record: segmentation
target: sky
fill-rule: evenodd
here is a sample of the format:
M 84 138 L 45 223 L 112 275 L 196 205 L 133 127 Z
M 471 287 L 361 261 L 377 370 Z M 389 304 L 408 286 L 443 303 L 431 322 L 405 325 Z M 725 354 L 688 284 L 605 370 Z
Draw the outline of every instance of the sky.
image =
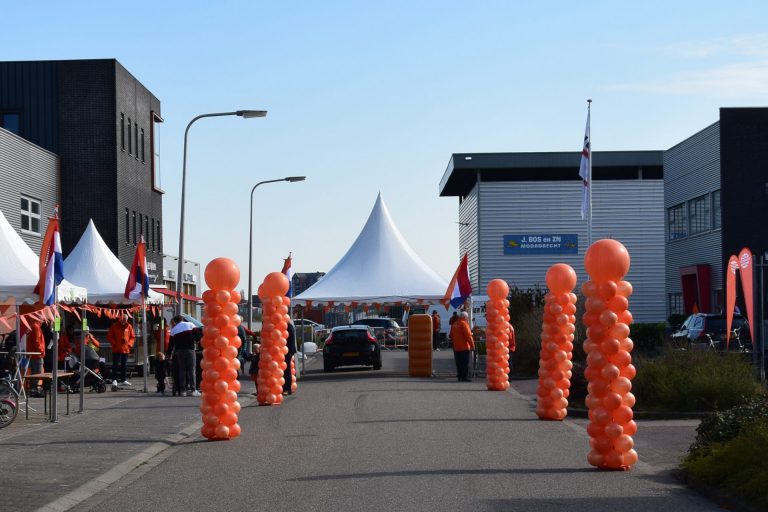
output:
M 768 3 L 759 1 L 534 2 L 512 1 L 218 1 L 155 1 L 105 2 L 67 1 L 3 2 L 0 60 L 115 58 L 161 100 L 164 252 L 177 254 L 184 128 L 198 114 L 246 109 L 268 109 L 267 118 L 245 120 L 235 117 L 203 119 L 190 128 L 188 151 L 185 257 L 204 264 L 218 256 L 232 257 L 241 267 L 241 288 L 247 287 L 249 194 L 258 181 L 305 174 L 306 182 L 264 184 L 254 194 L 254 290 L 268 272 L 279 270 L 290 251 L 295 272 L 329 271 L 355 241 L 380 191 L 393 218 L 406 239 L 425 262 L 448 281 L 458 263 L 458 197 L 439 198 L 438 185 L 453 152 L 581 151 L 586 117 L 586 98 L 592 98 L 592 150 L 665 150 L 718 120 L 718 108 L 768 105 Z

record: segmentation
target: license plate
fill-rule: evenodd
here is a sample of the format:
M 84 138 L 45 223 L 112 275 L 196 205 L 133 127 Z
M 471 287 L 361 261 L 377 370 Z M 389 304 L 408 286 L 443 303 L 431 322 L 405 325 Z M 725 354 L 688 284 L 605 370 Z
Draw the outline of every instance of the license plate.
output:
M 357 352 L 347 352 L 342 354 L 344 358 L 345 357 L 359 357 L 361 353 Z

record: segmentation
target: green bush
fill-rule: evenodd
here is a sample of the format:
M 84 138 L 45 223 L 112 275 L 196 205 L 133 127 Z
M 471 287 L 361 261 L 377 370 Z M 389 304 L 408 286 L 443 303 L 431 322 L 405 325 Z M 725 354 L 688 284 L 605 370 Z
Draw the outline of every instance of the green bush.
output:
M 720 488 L 740 498 L 747 499 L 762 510 L 768 509 L 768 418 L 763 417 L 745 425 L 737 435 L 727 442 L 712 445 L 705 455 L 689 455 L 683 463 L 683 469 L 700 482 Z
M 633 393 L 637 396 L 638 409 L 643 410 L 670 411 L 710 411 L 732 407 L 740 403 L 745 399 L 761 395 L 761 389 L 754 379 L 751 364 L 736 354 L 722 354 L 711 352 L 679 351 L 666 350 L 660 357 L 653 359 L 636 358 L 637 375 L 633 383 Z
M 709 453 L 712 446 L 732 440 L 740 434 L 744 426 L 756 421 L 768 421 L 768 398 L 764 393 L 759 396 L 751 398 L 733 407 L 723 410 L 716 411 L 703 418 L 697 429 L 697 437 L 688 452 L 694 456 L 705 455 Z
M 634 343 L 634 347 L 633 352 L 638 354 L 649 355 L 655 354 L 659 352 L 663 345 L 665 335 L 666 323 L 640 323 L 631 325 L 631 332 L 630 336 Z

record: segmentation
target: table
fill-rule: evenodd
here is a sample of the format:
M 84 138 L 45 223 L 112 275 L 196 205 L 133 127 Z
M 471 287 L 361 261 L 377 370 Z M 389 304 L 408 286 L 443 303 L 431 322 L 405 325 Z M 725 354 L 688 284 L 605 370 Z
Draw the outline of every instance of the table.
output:
M 51 372 L 44 372 L 42 373 L 25 375 L 24 379 L 28 379 L 48 381 L 52 381 L 53 377 Z M 44 413 L 50 416 L 48 404 L 50 389 L 45 389 L 44 385 Z M 58 379 L 66 379 L 76 374 L 73 372 L 60 371 L 56 373 Z M 66 397 L 66 415 L 69 415 L 69 396 L 70 394 L 69 389 L 67 386 Z M 27 398 L 26 407 L 26 419 L 28 419 L 29 405 L 29 398 Z

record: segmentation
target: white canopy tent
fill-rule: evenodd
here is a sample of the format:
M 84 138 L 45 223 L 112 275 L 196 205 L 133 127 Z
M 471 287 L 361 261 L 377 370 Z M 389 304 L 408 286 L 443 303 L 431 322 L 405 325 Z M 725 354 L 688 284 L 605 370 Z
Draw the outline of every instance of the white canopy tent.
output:
M 318 304 L 333 302 L 337 304 L 350 304 L 354 302 L 360 304 L 411 302 L 435 303 L 443 298 L 448 284 L 422 261 L 409 245 L 395 225 L 380 193 L 367 221 L 360 234 L 347 252 L 330 271 L 314 285 L 293 299 L 294 304 L 305 304 L 309 301 Z
M 39 258 L 29 247 L 12 227 L 0 210 L 0 302 L 5 302 L 12 298 L 19 303 L 34 303 L 40 299 L 33 291 L 39 280 Z M 65 279 L 58 287 L 57 294 L 60 302 L 85 302 L 87 298 L 87 289 L 76 285 Z
M 141 301 L 124 298 L 124 291 L 129 275 L 129 271 L 110 250 L 98 232 L 92 220 L 90 220 L 88 226 L 75 247 L 64 261 L 64 272 L 69 278 L 86 286 L 88 290 L 88 298 L 90 303 L 136 304 Z M 163 304 L 163 296 L 151 290 L 145 304 Z

